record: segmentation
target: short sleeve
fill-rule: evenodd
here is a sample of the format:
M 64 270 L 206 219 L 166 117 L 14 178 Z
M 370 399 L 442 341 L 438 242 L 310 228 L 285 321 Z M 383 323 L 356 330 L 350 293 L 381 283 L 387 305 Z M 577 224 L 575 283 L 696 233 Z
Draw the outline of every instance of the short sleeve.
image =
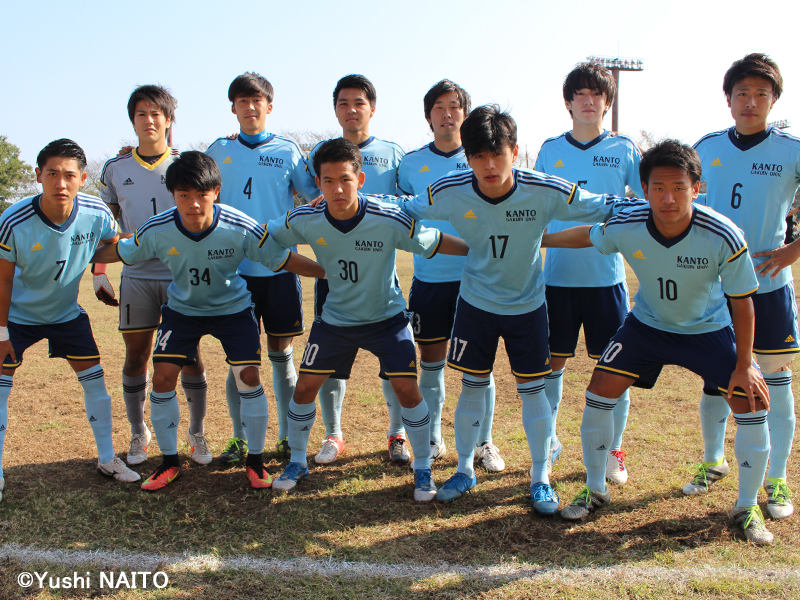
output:
M 131 265 L 148 259 L 155 258 L 156 254 L 153 248 L 153 244 L 154 236 L 146 233 L 139 237 L 138 232 L 133 237 L 119 240 L 117 244 L 117 253 L 123 263 L 127 265 Z
M 441 232 L 437 229 L 433 228 L 427 228 L 414 221 L 408 236 L 398 235 L 398 243 L 395 245 L 400 249 L 420 255 L 426 258 L 432 258 L 438 251 L 441 244 L 442 236 Z
M 101 199 L 107 204 L 119 205 L 117 194 L 112 180 L 113 178 L 113 167 L 108 161 L 104 166 L 101 175 L 99 189 Z
M 604 223 L 600 223 L 593 226 L 590 231 L 590 239 L 593 245 L 602 253 L 608 255 L 620 252 L 612 235 L 606 233 Z

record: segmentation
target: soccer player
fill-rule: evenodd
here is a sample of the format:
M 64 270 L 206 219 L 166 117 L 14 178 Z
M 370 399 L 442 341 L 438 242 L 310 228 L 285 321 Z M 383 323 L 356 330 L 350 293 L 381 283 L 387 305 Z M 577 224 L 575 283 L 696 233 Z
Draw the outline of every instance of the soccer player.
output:
M 366 175 L 362 193 L 393 195 L 397 193 L 397 173 L 404 152 L 397 144 L 370 136 L 369 126 L 376 109 L 377 95 L 374 85 L 364 75 L 352 74 L 339 79 L 333 92 L 333 103 L 336 117 L 342 129 L 342 137 L 357 145 L 363 157 L 362 172 Z M 346 449 L 341 428 L 341 415 L 346 386 L 344 377 L 337 373 L 326 380 L 321 387 L 319 396 L 323 422 L 326 428 L 326 437 L 314 461 L 320 464 L 330 464 Z M 405 438 L 400 405 L 389 380 L 381 373 L 382 389 L 389 413 L 388 449 L 390 461 L 399 464 L 408 464 L 410 457 Z M 320 316 L 328 291 L 328 280 L 316 281 L 315 294 L 315 316 Z M 313 176 L 318 175 L 313 168 L 313 157 L 324 142 L 320 142 L 309 154 L 307 163 L 309 171 Z
M 293 189 L 308 199 L 316 197 L 318 192 L 312 178 L 308 175 L 303 154 L 292 140 L 267 132 L 266 118 L 273 108 L 274 89 L 269 81 L 258 73 L 247 72 L 235 78 L 229 87 L 228 96 L 241 129 L 236 139 L 219 138 L 205 152 L 219 164 L 223 185 L 219 201 L 240 210 L 261 224 L 285 214 L 293 207 Z M 245 259 L 238 269 L 252 296 L 256 316 L 267 335 L 268 356 L 272 365 L 272 378 L 278 417 L 278 441 L 276 446 L 281 457 L 288 458 L 287 411 L 297 377 L 293 361 L 292 338 L 303 333 L 302 292 L 300 281 L 296 274 L 289 272 L 274 273 L 258 262 Z M 248 437 L 241 423 L 239 394 L 232 368 L 226 383 L 226 395 L 234 434 L 219 459 L 223 464 L 238 463 L 247 453 Z
M 114 262 L 118 260 L 130 265 L 159 256 L 172 273 L 173 281 L 168 288 L 169 302 L 163 307 L 153 355 L 154 369 L 151 403 L 151 419 L 163 457 L 162 464 L 141 486 L 145 491 L 157 491 L 170 483 L 182 473 L 177 451 L 178 404 L 175 393 L 178 375 L 183 365 L 194 362 L 194 354 L 202 335 L 212 335 L 222 342 L 241 400 L 241 426 L 251 432 L 246 463 L 246 474 L 252 488 L 268 488 L 273 481 L 263 464 L 262 454 L 268 421 L 267 401 L 257 372 L 262 358 L 259 329 L 245 280 L 237 275 L 237 268 L 245 257 L 269 266 L 277 271 L 284 268 L 311 276 L 325 276 L 319 265 L 291 251 L 268 253 L 260 248 L 266 237 L 262 227 L 241 212 L 225 205 L 216 204 L 221 184 L 220 172 L 213 158 L 199 152 L 186 152 L 174 159 L 166 173 L 166 187 L 173 194 L 176 206 L 151 218 L 130 238 L 100 250 L 94 257 L 96 262 Z
M 123 232 L 132 233 L 148 219 L 174 205 L 174 199 L 165 186 L 166 170 L 179 153 L 167 146 L 167 134 L 175 118 L 176 99 L 164 88 L 155 84 L 136 87 L 128 100 L 128 113 L 139 141 L 137 148 L 105 162 L 99 183 L 101 196 L 120 223 Z M 123 266 L 119 303 L 114 300 L 112 305 L 119 305 L 119 327 L 125 344 L 126 352 L 122 378 L 124 399 L 132 436 L 126 462 L 132 466 L 147 461 L 147 451 L 152 435 L 144 421 L 144 407 L 149 379 L 148 364 L 153 343 L 153 334 L 159 323 L 162 305 L 167 303 L 167 288 L 172 279 L 171 271 L 157 258 L 132 265 Z M 186 364 L 181 371 L 181 381 L 190 412 L 190 423 L 187 434 L 192 459 L 199 464 L 208 464 L 213 459 L 205 438 L 203 425 L 207 401 L 207 381 L 198 348 L 196 364 Z M 97 264 L 93 270 L 96 289 L 113 291 L 105 274 L 105 264 Z
M 86 412 L 98 449 L 98 473 L 128 483 L 141 478 L 115 455 L 112 438 L 112 416 L 111 399 L 106 388 L 103 370 L 88 316 L 77 301 L 81 278 L 98 244 L 116 243 L 118 236 L 113 216 L 101 199 L 78 193 L 87 178 L 85 153 L 75 142 L 63 138 L 49 143 L 37 156 L 36 180 L 42 185 L 42 194 L 12 204 L 0 217 L 0 353 L 4 358 L 0 386 L 0 500 L 4 489 L 2 466 L 2 449 L 8 425 L 8 400 L 13 384 L 14 373 L 21 364 L 25 350 L 43 338 L 49 341 L 49 357 L 65 358 L 74 370 L 83 389 Z
M 613 438 L 613 406 L 626 389 L 634 384 L 646 388 L 653 387 L 664 364 L 677 364 L 697 374 L 725 396 L 738 424 L 734 451 L 739 462 L 739 497 L 729 515 L 751 542 L 770 543 L 773 536 L 767 531 L 756 499 L 769 455 L 769 434 L 766 423 L 770 392 L 752 358 L 754 315 L 752 298 L 758 284 L 742 232 L 728 219 L 711 209 L 693 204 L 700 191 L 701 164 L 695 150 L 674 140 L 665 140 L 644 153 L 640 167 L 643 191 L 649 204 L 623 210 L 603 224 L 581 228 L 583 246 L 593 245 L 605 254 L 621 253 L 633 268 L 640 283 L 634 307 L 599 359 L 587 391 L 581 430 L 584 463 L 587 470 L 587 485 L 560 514 L 570 520 L 584 519 L 590 512 L 611 502 L 605 479 L 607 448 Z
M 545 389 L 553 414 L 553 431 L 549 467 L 560 457 L 562 446 L 556 434 L 558 410 L 562 395 L 564 370 L 569 358 L 574 357 L 580 329 L 582 325 L 589 357 L 597 359 L 611 337 L 622 324 L 629 309 L 624 263 L 620 253 L 606 256 L 594 249 L 553 249 L 548 250 L 544 266 L 552 373 L 545 376 Z M 631 138 L 603 130 L 603 118 L 613 103 L 616 91 L 616 84 L 610 72 L 594 63 L 579 63 L 566 77 L 563 84 L 564 101 L 572 119 L 572 130 L 544 141 L 536 161 L 535 170 L 577 182 L 583 188 L 593 192 L 625 196 L 626 184 L 638 197 L 642 197 L 638 169 L 641 155 Z M 614 409 L 614 438 L 609 448 L 607 479 L 613 483 L 624 484 L 628 476 L 624 461 L 626 455 L 621 449 L 622 437 L 626 424 L 630 402 L 627 390 Z M 548 226 L 548 232 L 555 233 L 570 225 L 554 220 Z
M 485 416 L 485 399 L 499 338 L 503 338 L 522 403 L 522 420 L 532 460 L 531 500 L 535 512 L 552 515 L 558 509 L 558 497 L 550 485 L 546 466 L 550 447 L 552 419 L 542 377 L 551 373 L 540 246 L 542 233 L 552 219 L 601 221 L 613 211 L 616 198 L 589 193 L 562 179 L 512 167 L 518 155 L 515 120 L 495 106 L 484 106 L 474 109 L 461 126 L 461 140 L 472 172 L 447 176 L 430 186 L 426 194 L 403 204 L 413 218 L 449 221 L 470 248 L 463 272 L 447 364 L 464 373 L 454 420 L 458 468 L 437 492 L 437 498 L 448 502 L 457 499 L 477 484 L 472 462 L 479 428 Z
M 695 144 L 707 183 L 707 205 L 728 217 L 743 230 L 757 268 L 759 288 L 753 299 L 756 320 L 753 353 L 770 388 L 771 404 L 768 420 L 772 448 L 764 487 L 769 497 L 767 508 L 773 518 L 785 518 L 792 514 L 793 508 L 786 480 L 786 469 L 795 430 L 795 414 L 791 366 L 793 358 L 800 349 L 798 343 L 797 312 L 791 267 L 800 255 L 800 241 L 784 245 L 787 215 L 800 181 L 800 139 L 768 125 L 768 114 L 781 94 L 783 81 L 776 63 L 764 54 L 751 54 L 732 64 L 723 79 L 723 89 L 735 123 L 733 127 L 707 135 Z M 730 472 L 724 456 L 724 439 L 729 407 L 714 389 L 706 384 L 701 398 L 700 411 L 705 454 L 694 479 L 683 488 L 685 494 L 705 494 L 712 484 Z
M 441 416 L 445 398 L 444 368 L 447 355 L 447 344 L 452 328 L 465 257 L 440 255 L 428 260 L 414 254 L 414 277 L 409 295 L 409 308 L 414 335 L 420 351 L 420 390 L 427 403 L 431 419 L 431 461 L 445 455 L 446 447 L 441 434 Z M 403 194 L 422 195 L 432 183 L 452 172 L 470 170 L 461 143 L 460 128 L 471 107 L 471 98 L 464 89 L 450 80 L 444 79 L 433 86 L 425 95 L 423 101 L 425 117 L 434 137 L 434 141 L 403 156 L 398 172 L 398 187 Z M 495 402 L 494 377 L 490 376 L 486 394 L 486 411 L 477 439 L 476 456 L 488 471 L 501 471 L 506 467 L 497 447 L 492 442 L 491 432 Z M 454 236 L 458 235 L 454 227 L 447 221 L 422 221 L 422 225 L 435 228 Z
M 273 484 L 275 490 L 288 491 L 309 475 L 306 455 L 309 436 L 316 414 L 315 398 L 323 382 L 334 373 L 348 377 L 358 349 L 363 348 L 376 355 L 398 398 L 410 443 L 414 451 L 414 499 L 421 502 L 433 500 L 436 490 L 430 467 L 429 414 L 416 382 L 416 352 L 401 290 L 397 282 L 395 263 L 396 248 L 430 257 L 438 252 L 466 254 L 468 249 L 462 240 L 422 227 L 398 208 L 358 194 L 365 181 L 361 155 L 357 146 L 343 137 L 324 143 L 315 154 L 314 163 L 317 183 L 326 200 L 315 207 L 301 207 L 268 224 L 268 242 L 283 248 L 304 242 L 311 245 L 320 263 L 329 273 L 330 290 L 320 317 L 315 319 L 300 366 L 300 375 L 289 412 L 289 441 L 292 453 L 291 461 Z

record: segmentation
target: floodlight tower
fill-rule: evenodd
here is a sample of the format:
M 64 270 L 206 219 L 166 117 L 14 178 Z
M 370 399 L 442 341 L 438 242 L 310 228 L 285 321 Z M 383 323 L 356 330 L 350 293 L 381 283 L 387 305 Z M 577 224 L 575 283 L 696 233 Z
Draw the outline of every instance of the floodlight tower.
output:
M 618 113 L 620 90 L 619 75 L 620 71 L 643 71 L 643 61 L 638 58 L 628 58 L 597 56 L 588 56 L 588 61 L 602 66 L 611 71 L 615 81 L 617 89 L 615 101 L 612 106 L 612 131 L 618 131 Z

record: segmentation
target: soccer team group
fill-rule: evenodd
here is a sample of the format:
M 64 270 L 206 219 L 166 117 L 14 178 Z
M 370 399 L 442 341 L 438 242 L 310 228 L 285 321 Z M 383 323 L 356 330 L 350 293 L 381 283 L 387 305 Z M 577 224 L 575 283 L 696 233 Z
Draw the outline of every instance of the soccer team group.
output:
M 494 105 L 471 109 L 469 93 L 450 80 L 439 81 L 424 95 L 424 113 L 435 140 L 410 154 L 369 134 L 377 92 L 361 74 L 341 78 L 332 96 L 343 137 L 319 143 L 306 158 L 294 142 L 266 131 L 274 90 L 264 77 L 248 72 L 234 79 L 227 94 L 241 131 L 212 143 L 206 152 L 177 152 L 166 144 L 177 101 L 162 86 L 140 86 L 130 95 L 128 110 L 139 144 L 104 165 L 100 199 L 79 192 L 86 179 L 84 152 L 71 140 L 52 141 L 38 154 L 36 174 L 43 193 L 13 204 L 0 218 L 0 350 L 5 357 L 0 382 L 0 460 L 8 422 L 8 397 L 26 348 L 46 337 L 52 357 L 66 358 L 78 376 L 97 447 L 99 473 L 128 483 L 141 479 L 128 465 L 144 463 L 152 436 L 143 416 L 150 384 L 150 421 L 164 460 L 140 487 L 158 491 L 179 477 L 177 384 L 179 376 L 188 405 L 191 458 L 202 465 L 212 462 L 204 431 L 207 385 L 198 343 L 205 334 L 221 340 L 229 367 L 226 396 L 234 433 L 218 460 L 229 465 L 243 462 L 251 487 L 289 491 L 309 475 L 307 451 L 318 399 L 326 436 L 314 462 L 329 465 L 346 449 L 340 420 L 347 381 L 358 349 L 376 354 L 389 416 L 389 460 L 413 466 L 415 501 L 454 501 L 477 485 L 474 460 L 491 472 L 506 468 L 491 435 L 496 393 L 491 369 L 502 336 L 522 404 L 522 422 L 531 455 L 531 504 L 538 514 L 558 513 L 560 501 L 549 481 L 563 448 L 555 432 L 564 371 L 583 327 L 588 354 L 598 361 L 587 390 L 581 432 L 587 486 L 559 511 L 564 519 L 580 520 L 611 502 L 608 484 L 628 481 L 622 442 L 632 385 L 651 388 L 665 363 L 680 365 L 703 377 L 700 417 L 705 447 L 703 460 L 684 494 L 704 494 L 730 470 L 723 451 L 727 418 L 733 411 L 740 492 L 730 518 L 752 543 L 773 542 L 756 499 L 763 483 L 770 516 L 783 519 L 794 512 L 785 475 L 795 426 L 790 364 L 798 348 L 797 314 L 790 266 L 800 255 L 798 242 L 784 244 L 786 217 L 800 181 L 800 140 L 768 125 L 768 114 L 783 90 L 779 68 L 768 56 L 754 53 L 732 64 L 722 83 L 735 126 L 703 137 L 693 148 L 668 139 L 642 153 L 628 137 L 603 130 L 603 119 L 617 92 L 612 74 L 594 63 L 580 63 L 565 78 L 562 91 L 573 129 L 543 143 L 533 171 L 513 167 L 518 155 L 516 122 Z M 113 450 L 111 401 L 87 314 L 77 303 L 79 280 L 91 262 L 97 298 L 119 307 L 119 326 L 126 348 L 122 389 L 132 435 L 126 465 Z M 464 374 L 454 418 L 457 470 L 437 488 L 430 465 L 447 452 L 441 432 L 445 364 Z M 278 453 L 288 464 L 274 480 L 263 464 L 269 405 L 259 376 L 261 327 L 265 330 L 278 416 Z M 300 276 L 315 277 L 315 318 L 297 375 L 291 339 L 304 332 Z M 407 306 L 395 272 L 396 249 L 414 253 L 414 278 Z M 124 262 L 118 300 L 105 274 L 105 263 Z M 630 310 L 623 257 L 641 283 Z M 296 253 L 298 243 L 311 246 L 317 262 Z M 295 191 L 312 203 L 293 209 Z M 549 249 L 542 267 L 541 246 Z

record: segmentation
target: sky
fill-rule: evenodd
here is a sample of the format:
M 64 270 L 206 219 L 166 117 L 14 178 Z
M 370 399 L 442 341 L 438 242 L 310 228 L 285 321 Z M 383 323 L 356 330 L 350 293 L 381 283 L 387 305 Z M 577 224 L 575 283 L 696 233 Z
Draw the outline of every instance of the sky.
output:
M 474 106 L 493 102 L 510 111 L 518 123 L 520 148 L 535 155 L 544 140 L 571 128 L 561 93 L 562 80 L 575 64 L 590 55 L 634 57 L 644 60 L 644 72 L 620 74 L 620 131 L 636 139 L 640 130 L 693 143 L 706 133 L 732 125 L 721 86 L 724 73 L 733 61 L 751 52 L 766 52 L 778 62 L 785 80 L 784 91 L 769 119 L 788 119 L 795 125 L 787 131 L 800 136 L 800 53 L 797 49 L 800 2 L 784 0 L 762 5 L 737 0 L 693 2 L 484 0 L 341 3 L 331 1 L 223 3 L 206 1 L 118 2 L 15 2 L 2 8 L 0 134 L 21 148 L 21 158 L 32 165 L 39 150 L 51 140 L 67 136 L 81 144 L 90 160 L 114 155 L 122 141 L 136 139 L 125 106 L 135 85 L 157 83 L 167 86 L 178 100 L 174 137 L 175 146 L 186 149 L 194 142 L 209 142 L 239 129 L 226 95 L 232 78 L 248 70 L 267 76 L 275 88 L 274 110 L 266 122 L 269 131 L 340 131 L 333 112 L 332 91 L 338 79 L 347 73 L 362 73 L 374 82 L 379 97 L 369 133 L 411 150 L 431 141 L 421 102 L 426 91 L 443 77 L 457 82 L 471 94 Z

